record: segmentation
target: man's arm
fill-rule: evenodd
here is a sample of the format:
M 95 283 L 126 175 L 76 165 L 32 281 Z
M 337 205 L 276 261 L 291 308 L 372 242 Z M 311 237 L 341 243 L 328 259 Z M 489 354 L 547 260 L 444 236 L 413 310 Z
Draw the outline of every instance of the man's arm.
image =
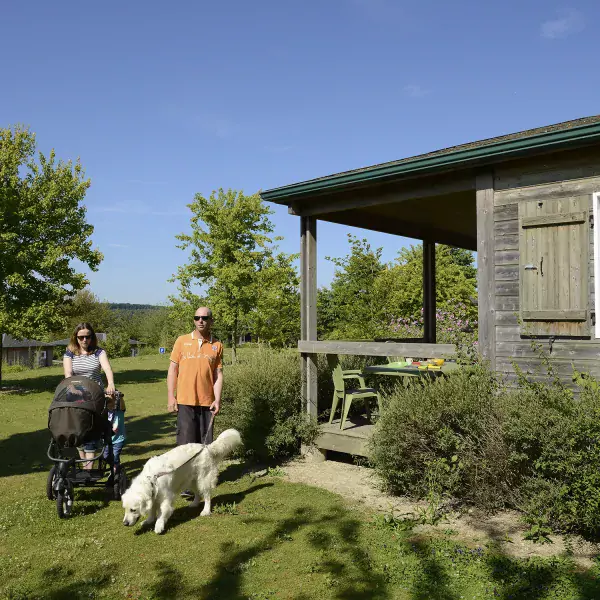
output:
M 175 395 L 175 390 L 177 385 L 178 373 L 178 364 L 172 361 L 171 361 L 169 366 L 167 379 L 168 397 L 168 412 L 177 412 L 178 409 L 177 402 Z
M 221 368 L 216 368 L 216 378 L 213 386 L 215 399 L 209 408 L 214 412 L 215 416 L 220 410 L 220 406 L 221 398 L 223 383 L 223 372 Z

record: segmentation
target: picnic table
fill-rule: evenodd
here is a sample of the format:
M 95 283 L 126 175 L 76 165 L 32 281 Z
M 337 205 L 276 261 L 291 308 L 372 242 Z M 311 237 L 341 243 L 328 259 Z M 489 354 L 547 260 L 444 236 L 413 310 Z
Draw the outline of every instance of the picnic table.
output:
M 429 368 L 425 369 L 419 369 L 419 365 L 413 364 L 408 364 L 405 362 L 393 362 L 383 365 L 376 365 L 364 367 L 363 372 L 366 375 L 378 375 L 402 377 L 408 378 L 413 377 L 436 377 L 447 374 L 460 368 L 455 362 L 446 362 L 438 368 L 433 369 Z

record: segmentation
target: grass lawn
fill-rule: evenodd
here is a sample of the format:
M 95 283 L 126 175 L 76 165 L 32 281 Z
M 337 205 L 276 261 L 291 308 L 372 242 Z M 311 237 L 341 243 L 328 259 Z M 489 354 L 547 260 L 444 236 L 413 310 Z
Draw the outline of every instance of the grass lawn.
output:
M 499 555 L 493 548 L 464 546 L 452 540 L 452 532 L 437 538 L 417 537 L 407 528 L 377 516 L 349 509 L 338 496 L 323 490 L 286 482 L 274 474 L 255 479 L 244 473 L 243 465 L 230 465 L 222 473 L 211 518 L 202 518 L 181 499 L 163 537 L 121 525 L 122 510 L 103 489 L 77 489 L 72 518 L 59 521 L 54 504 L 45 498 L 46 475 L 50 466 L 45 454 L 48 441 L 47 410 L 54 389 L 62 375 L 56 367 L 5 376 L 4 384 L 18 389 L 0 392 L 0 598 L 182 598 L 214 600 L 269 599 L 472 599 L 600 599 L 598 570 L 579 572 L 568 558 L 518 560 Z M 122 458 L 130 475 L 139 471 L 147 457 L 170 448 L 174 442 L 174 417 L 165 413 L 167 357 L 144 357 L 112 361 L 118 388 L 126 393 L 128 440 Z

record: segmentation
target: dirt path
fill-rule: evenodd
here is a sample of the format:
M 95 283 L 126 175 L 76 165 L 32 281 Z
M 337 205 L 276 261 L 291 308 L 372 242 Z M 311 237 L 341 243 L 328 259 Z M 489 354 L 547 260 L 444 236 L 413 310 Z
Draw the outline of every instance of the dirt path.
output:
M 567 538 L 559 535 L 551 536 L 552 543 L 541 544 L 523 540 L 523 532 L 526 528 L 520 521 L 517 512 L 504 511 L 492 516 L 487 516 L 471 511 L 464 515 L 455 514 L 445 517 L 437 526 L 419 525 L 414 528 L 415 533 L 427 533 L 431 535 L 449 535 L 470 545 L 495 545 L 503 553 L 509 556 L 524 558 L 535 556 L 550 556 L 563 555 L 570 551 L 578 564 L 587 567 L 591 566 L 593 560 L 600 552 L 600 546 L 571 536 Z M 389 496 L 379 490 L 373 477 L 373 471 L 368 468 L 334 461 L 316 462 L 302 459 L 298 459 L 284 465 L 285 477 L 288 481 L 301 483 L 323 488 L 338 494 L 348 501 L 349 505 L 359 509 L 363 507 L 385 514 L 392 514 L 396 517 L 407 517 L 417 515 L 420 509 L 426 508 L 426 504 L 412 502 L 404 498 Z

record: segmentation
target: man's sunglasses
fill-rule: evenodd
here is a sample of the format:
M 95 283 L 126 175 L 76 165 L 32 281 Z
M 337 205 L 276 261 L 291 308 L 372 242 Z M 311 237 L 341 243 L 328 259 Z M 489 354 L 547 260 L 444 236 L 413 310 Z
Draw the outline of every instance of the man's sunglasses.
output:
M 93 337 L 90 335 L 78 335 L 77 338 L 79 340 L 90 339 Z
M 212 318 L 208 316 L 197 316 L 197 315 L 193 317 L 195 322 L 201 320 L 205 322 L 207 322 Z

